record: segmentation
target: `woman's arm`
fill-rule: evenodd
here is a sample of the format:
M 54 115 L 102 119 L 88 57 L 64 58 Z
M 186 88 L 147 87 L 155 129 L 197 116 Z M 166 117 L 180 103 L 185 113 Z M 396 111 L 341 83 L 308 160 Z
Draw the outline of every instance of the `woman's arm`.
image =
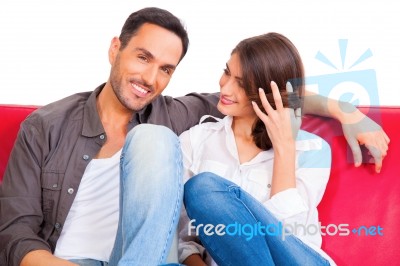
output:
M 260 89 L 259 91 L 262 104 L 267 114 L 263 113 L 257 105 L 253 101 L 253 106 L 256 113 L 266 126 L 268 135 L 272 143 L 274 152 L 274 163 L 271 188 L 271 197 L 279 192 L 296 187 L 295 170 L 295 141 L 298 128 L 301 122 L 301 117 L 296 117 L 293 109 L 284 107 L 282 101 L 276 82 L 271 82 L 271 87 L 276 108 L 276 110 L 274 110 L 267 100 L 264 90 Z M 287 86 L 291 86 L 291 84 L 287 82 Z

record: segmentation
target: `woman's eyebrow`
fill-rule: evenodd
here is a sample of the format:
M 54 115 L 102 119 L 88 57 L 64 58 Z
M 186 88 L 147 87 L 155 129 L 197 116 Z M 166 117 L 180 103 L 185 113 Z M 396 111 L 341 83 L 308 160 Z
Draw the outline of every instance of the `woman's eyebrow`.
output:
M 242 77 L 235 76 L 235 80 L 236 79 L 240 81 L 242 81 Z M 227 69 L 230 74 L 231 72 L 227 63 L 226 64 L 226 69 Z

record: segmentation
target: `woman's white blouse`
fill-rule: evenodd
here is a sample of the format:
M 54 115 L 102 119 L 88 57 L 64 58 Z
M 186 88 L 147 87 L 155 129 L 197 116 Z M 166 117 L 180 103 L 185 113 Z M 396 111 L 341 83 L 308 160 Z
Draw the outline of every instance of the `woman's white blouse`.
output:
M 273 149 L 261 152 L 249 162 L 240 165 L 236 144 L 231 126 L 233 117 L 227 116 L 222 120 L 214 118 L 219 122 L 201 122 L 208 117 L 203 117 L 200 124 L 184 132 L 180 136 L 181 146 L 183 154 L 184 182 L 195 175 L 204 172 L 212 172 L 235 183 L 258 200 L 279 220 L 284 224 L 308 226 L 313 233 L 319 225 L 317 206 L 321 200 L 327 184 L 330 173 L 331 159 L 331 153 L 329 145 L 321 138 L 308 132 L 300 130 L 296 140 L 296 187 L 277 193 L 270 199 L 270 193 L 274 155 Z M 180 263 L 192 254 L 197 253 L 207 257 L 208 265 L 216 265 L 205 253 L 204 248 L 200 245 L 196 236 L 188 234 L 188 226 L 189 220 L 183 207 L 179 227 L 179 257 Z M 329 256 L 320 249 L 322 241 L 320 233 L 308 234 L 303 234 L 303 231 L 299 230 L 299 234 L 295 234 L 298 238 L 325 257 L 333 264 Z

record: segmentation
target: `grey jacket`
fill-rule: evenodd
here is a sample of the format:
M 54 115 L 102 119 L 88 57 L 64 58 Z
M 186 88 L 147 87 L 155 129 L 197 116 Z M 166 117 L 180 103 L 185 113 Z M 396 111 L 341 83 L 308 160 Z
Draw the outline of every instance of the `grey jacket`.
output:
M 0 265 L 19 265 L 23 257 L 30 251 L 41 249 L 53 252 L 74 199 L 86 167 L 90 161 L 99 151 L 107 137 L 98 114 L 96 104 L 96 97 L 104 86 L 104 83 L 94 91 L 76 94 L 38 109 L 29 116 L 22 124 L 15 144 L 10 156 L 8 164 L 0 190 Z M 215 107 L 218 100 L 218 94 L 201 94 L 193 93 L 182 97 L 174 98 L 167 96 L 160 96 L 140 112 L 134 114 L 128 126 L 129 130 L 140 123 L 149 123 L 166 126 L 174 131 L 178 135 L 199 122 L 200 117 L 207 114 L 222 116 Z

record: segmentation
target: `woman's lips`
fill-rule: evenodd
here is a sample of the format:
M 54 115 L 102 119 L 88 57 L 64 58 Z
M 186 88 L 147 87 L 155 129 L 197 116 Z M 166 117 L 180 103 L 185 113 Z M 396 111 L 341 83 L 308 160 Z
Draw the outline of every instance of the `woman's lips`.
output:
M 225 105 L 231 105 L 237 102 L 234 101 L 229 99 L 224 96 L 221 96 L 220 99 L 221 103 Z

